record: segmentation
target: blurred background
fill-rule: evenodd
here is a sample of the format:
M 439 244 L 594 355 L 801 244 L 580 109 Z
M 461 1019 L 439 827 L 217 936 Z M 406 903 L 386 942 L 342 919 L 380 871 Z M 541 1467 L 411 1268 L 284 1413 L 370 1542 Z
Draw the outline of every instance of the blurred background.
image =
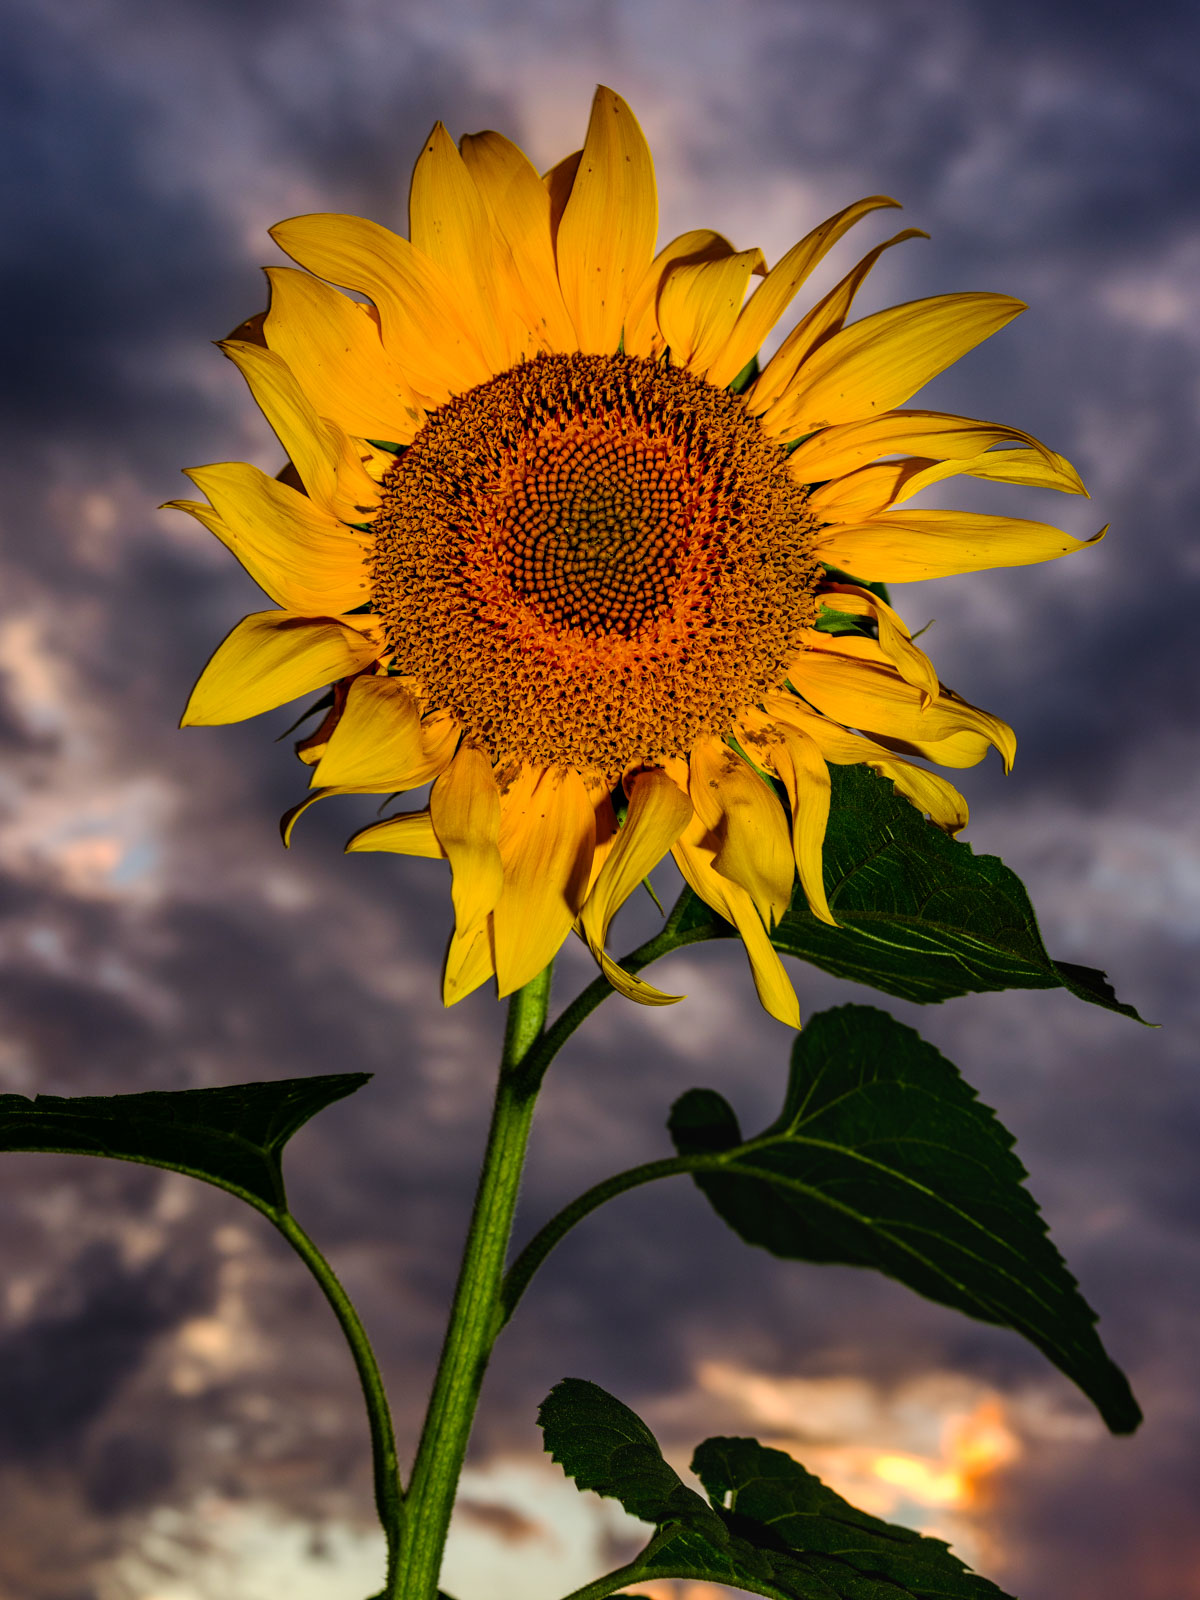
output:
M 447 1014 L 435 994 L 450 906 L 441 863 L 341 854 L 371 805 L 334 801 L 306 817 L 289 855 L 275 823 L 304 787 L 277 713 L 235 728 L 175 731 L 190 682 L 224 631 L 262 600 L 213 538 L 157 503 L 187 492 L 180 466 L 244 457 L 275 471 L 281 453 L 214 340 L 263 305 L 270 223 L 310 209 L 360 212 L 405 231 L 408 173 L 428 127 L 504 130 L 543 167 L 580 144 L 597 80 L 630 99 L 657 157 L 665 236 L 703 224 L 776 257 L 814 223 L 861 194 L 890 192 L 932 237 L 883 258 L 860 309 L 957 289 L 992 289 L 1027 299 L 1029 313 L 924 392 L 920 404 L 1024 425 L 1078 463 L 1093 503 L 994 488 L 970 503 L 1112 532 L 1105 545 L 1062 563 L 899 590 L 899 604 L 953 688 L 1015 724 L 1022 748 L 1011 779 L 991 765 L 964 775 L 975 850 L 1000 854 L 1028 883 L 1054 956 L 1105 968 L 1157 1033 L 1054 992 L 970 998 L 927 1009 L 883 1002 L 955 1060 L 1017 1137 L 1034 1192 L 1147 1411 L 1133 1440 L 1109 1439 L 1077 1393 L 1015 1336 L 968 1322 L 868 1273 L 783 1264 L 737 1243 L 684 1183 L 627 1196 L 588 1221 L 545 1269 L 496 1351 L 443 1581 L 462 1600 L 550 1600 L 624 1557 L 638 1531 L 610 1503 L 579 1495 L 541 1456 L 535 1405 L 565 1373 L 594 1379 L 643 1412 L 680 1466 L 706 1434 L 747 1431 L 789 1449 L 862 1506 L 938 1534 L 1023 1600 L 1187 1600 L 1200 1595 L 1200 1271 L 1195 956 L 1200 924 L 1195 639 L 1200 225 L 1200 16 L 1191 4 L 937 0 L 449 0 L 8 0 L 2 88 L 4 422 L 0 776 L 0 1090 L 98 1094 L 365 1068 L 374 1082 L 300 1134 L 291 1152 L 292 1202 L 357 1298 L 390 1382 L 403 1452 L 411 1448 L 436 1354 L 483 1137 L 503 1010 L 483 991 Z M 11 1155 L 0 1160 L 0 1600 L 363 1600 L 380 1582 L 365 1426 L 349 1360 L 313 1283 L 253 1212 L 187 1179 L 88 1159 Z M 723 941 L 655 969 L 691 998 L 664 1012 L 609 1001 L 555 1066 L 534 1136 L 520 1235 L 600 1175 L 667 1151 L 665 1112 L 687 1087 L 718 1087 L 753 1128 L 775 1114 L 790 1037 L 760 1012 L 739 947 Z M 872 994 L 796 968 L 805 1012 Z M 815 296 L 895 222 L 864 223 L 811 284 Z M 628 949 L 656 920 L 648 900 L 627 910 L 613 947 Z M 590 961 L 570 947 L 560 964 L 560 1001 L 591 978 Z

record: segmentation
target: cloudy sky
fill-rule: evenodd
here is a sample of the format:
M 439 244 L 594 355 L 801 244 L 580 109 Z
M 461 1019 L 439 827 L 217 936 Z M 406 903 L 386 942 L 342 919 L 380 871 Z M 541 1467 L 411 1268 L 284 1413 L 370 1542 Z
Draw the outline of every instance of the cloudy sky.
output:
M 705 224 L 776 256 L 820 218 L 860 195 L 886 191 L 933 237 L 885 257 L 863 309 L 957 288 L 1017 294 L 1031 311 L 927 391 L 922 404 L 1022 424 L 1077 461 L 1094 498 L 1065 506 L 1013 491 L 1008 506 L 1110 539 L 1068 562 L 911 588 L 899 600 L 952 686 L 1015 724 L 1022 746 L 1014 774 L 967 773 L 974 848 L 1001 854 L 1028 882 L 1054 955 L 1105 968 L 1157 1033 L 1054 993 L 967 998 L 929 1009 L 889 1005 L 956 1061 L 1016 1135 L 1036 1193 L 1148 1415 L 1135 1439 L 1108 1439 L 1073 1390 L 1014 1336 L 970 1323 L 861 1272 L 788 1266 L 739 1246 L 684 1185 L 628 1196 L 588 1222 L 545 1271 L 496 1352 L 445 1579 L 461 1600 L 552 1600 L 628 1549 L 629 1525 L 541 1465 L 533 1410 L 564 1373 L 595 1379 L 644 1412 L 680 1463 L 706 1433 L 747 1431 L 784 1445 L 869 1508 L 939 1532 L 1024 1600 L 1187 1600 L 1200 1595 L 1200 1409 L 1195 956 L 1200 924 L 1192 609 L 1200 577 L 1197 348 L 1200 343 L 1200 16 L 1192 5 L 952 0 L 450 0 L 440 7 L 388 0 L 8 0 L 3 85 L 3 538 L 0 628 L 0 1090 L 97 1093 L 365 1069 L 376 1079 L 296 1139 L 292 1201 L 357 1296 L 387 1372 L 403 1446 L 410 1448 L 437 1348 L 481 1142 L 503 1012 L 484 992 L 445 1014 L 434 993 L 449 909 L 440 863 L 340 854 L 363 810 L 317 808 L 286 855 L 274 824 L 303 787 L 277 714 L 234 729 L 175 730 L 197 667 L 257 593 L 199 526 L 154 506 L 183 492 L 180 466 L 246 457 L 274 471 L 280 453 L 232 369 L 209 344 L 263 304 L 271 222 L 310 209 L 360 212 L 402 229 L 410 165 L 429 126 L 502 129 L 544 166 L 579 144 L 597 80 L 630 99 L 656 150 L 665 234 Z M 306 1275 L 236 1200 L 179 1178 L 86 1159 L 7 1156 L 0 1165 L 0 1591 L 4 1600 L 361 1600 L 379 1581 L 364 1428 L 348 1360 Z M 659 969 L 692 998 L 666 1013 L 607 1004 L 562 1057 L 545 1094 L 525 1193 L 524 1234 L 595 1177 L 665 1152 L 664 1113 L 688 1086 L 719 1087 L 753 1127 L 777 1106 L 789 1039 L 759 1011 L 737 946 L 722 942 Z M 798 968 L 805 1011 L 871 995 Z M 566 952 L 560 998 L 591 977 L 582 955 Z M 635 906 L 614 941 L 625 949 L 655 914 Z

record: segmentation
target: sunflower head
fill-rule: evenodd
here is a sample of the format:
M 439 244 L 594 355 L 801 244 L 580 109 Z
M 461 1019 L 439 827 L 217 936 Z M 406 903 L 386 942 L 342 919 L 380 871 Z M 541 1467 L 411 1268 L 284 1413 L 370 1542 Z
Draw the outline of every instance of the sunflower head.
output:
M 297 748 L 313 771 L 308 803 L 331 793 L 400 793 L 432 784 L 428 804 L 363 829 L 347 848 L 446 858 L 456 921 L 443 976 L 448 1003 L 494 976 L 502 996 L 535 977 L 575 926 L 618 989 L 650 1004 L 671 999 L 620 969 L 605 950 L 611 918 L 640 881 L 670 851 L 688 884 L 742 934 L 763 1005 L 795 1026 L 799 1006 L 768 935 L 798 887 L 813 915 L 833 923 L 820 869 L 833 763 L 867 763 L 946 830 L 966 823 L 962 795 L 920 760 L 965 767 L 995 747 L 1011 762 L 1012 730 L 946 688 L 887 600 L 881 584 L 1056 558 L 1083 545 L 1048 524 L 906 505 L 923 486 L 959 474 L 1083 493 L 1071 465 L 1019 428 L 903 407 L 922 385 L 1024 308 L 1000 294 L 946 294 L 849 321 L 856 291 L 881 254 L 916 229 L 880 243 L 796 321 L 760 372 L 757 354 L 813 269 L 854 223 L 897 202 L 872 195 L 819 224 L 773 266 L 708 229 L 683 234 L 655 253 L 657 206 L 650 151 L 627 104 L 601 87 L 582 148 L 540 177 L 517 146 L 492 131 L 453 142 L 439 123 L 413 171 L 408 239 L 361 219 L 333 214 L 294 218 L 271 231 L 300 269 L 270 268 L 271 309 L 225 344 L 290 457 L 278 479 L 240 462 L 191 470 L 207 502 L 177 502 L 225 542 L 278 607 L 243 619 L 218 649 L 192 692 L 184 723 L 237 721 L 325 687 L 325 719 Z

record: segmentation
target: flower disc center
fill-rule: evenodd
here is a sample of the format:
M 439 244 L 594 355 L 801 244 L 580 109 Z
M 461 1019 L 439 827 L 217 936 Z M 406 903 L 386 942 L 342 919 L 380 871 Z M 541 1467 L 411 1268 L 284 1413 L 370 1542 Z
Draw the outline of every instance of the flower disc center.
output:
M 435 413 L 387 475 L 371 565 L 373 596 L 399 671 L 417 677 L 430 707 L 447 707 L 492 755 L 617 773 L 630 762 L 686 754 L 700 735 L 728 733 L 737 710 L 780 685 L 814 615 L 816 523 L 778 445 L 765 437 L 738 398 L 665 363 L 618 356 L 540 356 L 449 402 Z
M 648 438 L 638 431 L 583 419 L 566 428 L 544 431 L 525 453 L 522 472 L 512 485 L 510 504 L 499 513 L 514 588 L 552 629 L 571 628 L 595 637 L 611 634 L 637 637 L 670 607 L 679 570 L 678 553 L 684 539 L 691 497 L 675 451 L 666 440 Z

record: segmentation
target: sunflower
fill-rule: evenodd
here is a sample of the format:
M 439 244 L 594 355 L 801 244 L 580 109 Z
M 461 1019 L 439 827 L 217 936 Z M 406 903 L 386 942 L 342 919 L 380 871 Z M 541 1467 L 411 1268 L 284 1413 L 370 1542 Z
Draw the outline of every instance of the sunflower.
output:
M 271 236 L 300 269 L 269 267 L 270 309 L 224 345 L 291 459 L 278 479 L 242 462 L 190 470 L 207 503 L 177 502 L 228 546 L 277 607 L 244 618 L 217 649 L 191 694 L 183 725 L 239 721 L 326 687 L 326 717 L 297 750 L 313 770 L 308 800 L 345 792 L 395 794 L 431 784 L 428 804 L 365 827 L 346 848 L 447 859 L 455 920 L 442 979 L 448 1005 L 494 976 L 502 997 L 540 973 L 575 926 L 616 989 L 647 1004 L 671 1000 L 614 962 L 605 946 L 614 913 L 668 851 L 692 890 L 739 930 L 766 1010 L 798 1026 L 797 999 L 768 936 L 798 886 L 814 916 L 833 924 L 820 871 L 833 763 L 866 763 L 945 831 L 963 827 L 968 809 L 953 785 L 909 757 L 964 768 L 994 747 L 1011 764 L 1012 729 L 946 688 L 885 597 L 881 585 L 1058 558 L 1085 545 L 1046 523 L 908 506 L 916 491 L 953 474 L 1085 493 L 1071 465 L 1019 428 L 902 406 L 927 382 L 1025 308 L 994 293 L 939 294 L 846 322 L 857 291 L 882 252 L 920 232 L 910 228 L 876 246 L 793 326 L 760 372 L 757 353 L 815 266 L 855 222 L 897 201 L 871 195 L 820 224 L 768 270 L 763 255 L 701 228 L 656 249 L 657 203 L 650 149 L 626 102 L 600 87 L 582 148 L 541 177 L 517 146 L 493 131 L 453 141 L 439 122 L 412 173 L 409 239 L 351 215 L 306 215 L 278 224 Z

